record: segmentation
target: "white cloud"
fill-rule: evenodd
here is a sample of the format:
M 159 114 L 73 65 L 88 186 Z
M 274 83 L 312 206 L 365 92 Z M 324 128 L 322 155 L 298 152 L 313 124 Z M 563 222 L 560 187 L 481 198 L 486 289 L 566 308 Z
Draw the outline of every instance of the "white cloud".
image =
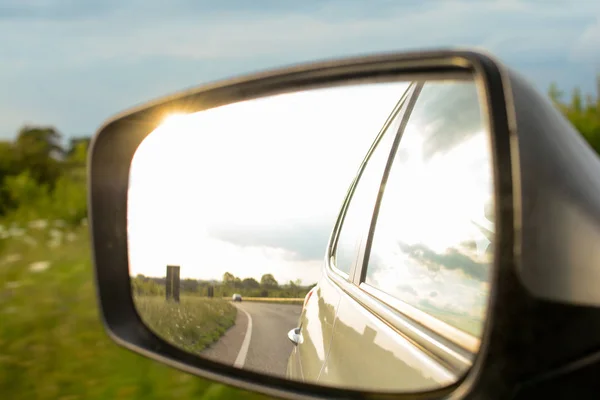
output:
M 304 61 L 373 52 L 452 46 L 485 47 L 508 64 L 520 70 L 543 90 L 554 80 L 567 89 L 575 85 L 588 86 L 594 81 L 593 56 L 600 53 L 596 24 L 600 13 L 600 2 L 559 0 L 529 1 L 463 1 L 433 1 L 425 3 L 377 2 L 370 3 L 333 1 L 315 3 L 273 4 L 274 9 L 264 10 L 251 3 L 193 4 L 132 1 L 106 4 L 102 6 L 62 5 L 23 5 L 12 19 L 5 17 L 0 25 L 0 36 L 11 39 L 0 42 L 3 66 L 0 84 L 4 89 L 0 96 L 0 109 L 18 108 L 16 115 L 26 114 L 30 120 L 56 123 L 60 129 L 68 133 L 92 132 L 103 119 L 125 107 L 187 87 L 237 74 Z M 3 117 L 0 134 L 15 133 L 20 123 Z
M 572 50 L 571 54 L 571 58 L 576 61 L 583 62 L 594 63 L 597 68 L 600 69 L 600 10 L 598 13 L 598 18 L 594 24 L 587 27 L 579 37 Z
M 293 93 L 230 105 L 187 116 L 170 118 L 140 145 L 132 162 L 130 196 L 128 200 L 129 235 L 132 273 L 163 273 L 167 263 L 182 264 L 182 276 L 217 278 L 227 271 L 257 278 L 266 273 L 273 273 L 277 279 L 286 280 L 300 278 L 307 282 L 316 282 L 324 254 L 329 233 L 352 178 L 373 140 L 406 88 L 406 83 L 387 83 Z M 264 235 L 270 231 L 281 232 L 281 236 Z M 314 227 L 327 231 L 315 236 Z
M 582 2 L 565 14 L 566 2 L 486 1 L 476 2 L 464 0 L 458 1 L 431 2 L 428 7 L 407 7 L 398 2 L 386 7 L 385 12 L 373 13 L 366 10 L 361 14 L 336 18 L 333 10 L 341 11 L 344 2 L 328 2 L 312 14 L 290 10 L 257 13 L 213 12 L 186 15 L 184 8 L 174 13 L 155 4 L 143 13 L 131 6 L 109 15 L 107 20 L 86 19 L 66 21 L 61 20 L 4 22 L 3 32 L 22 31 L 25 41 L 41 44 L 51 38 L 56 42 L 52 50 L 57 56 L 53 62 L 65 64 L 94 62 L 101 60 L 162 56 L 209 60 L 228 60 L 288 53 L 296 51 L 323 56 L 333 54 L 451 45 L 485 46 L 494 51 L 510 51 L 511 45 L 536 51 L 561 51 L 574 43 L 556 43 L 561 37 L 570 38 L 579 34 L 586 28 L 568 22 L 598 14 L 600 7 L 592 2 Z M 23 40 L 2 45 L 18 49 Z

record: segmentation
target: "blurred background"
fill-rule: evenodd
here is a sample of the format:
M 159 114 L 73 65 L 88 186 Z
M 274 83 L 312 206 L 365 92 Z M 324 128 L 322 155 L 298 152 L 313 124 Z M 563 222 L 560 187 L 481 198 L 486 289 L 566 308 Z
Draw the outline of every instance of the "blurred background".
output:
M 121 110 L 157 97 L 218 79 L 299 62 L 370 53 L 451 46 L 471 46 L 486 49 L 517 70 L 551 98 L 597 152 L 600 145 L 600 2 L 559 0 L 449 1 L 308 1 L 302 2 L 222 0 L 218 3 L 205 1 L 109 0 L 102 2 L 0 0 L 0 161 L 0 399 L 187 399 L 264 398 L 258 395 L 217 384 L 169 368 L 117 347 L 106 335 L 99 320 L 91 264 L 87 221 L 85 161 L 90 138 L 105 119 Z

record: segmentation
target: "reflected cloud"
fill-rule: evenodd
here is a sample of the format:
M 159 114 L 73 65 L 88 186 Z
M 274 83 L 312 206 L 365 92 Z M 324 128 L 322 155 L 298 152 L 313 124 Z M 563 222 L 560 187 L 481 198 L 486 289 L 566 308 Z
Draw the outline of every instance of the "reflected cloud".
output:
M 424 266 L 431 271 L 436 272 L 443 268 L 451 270 L 459 270 L 469 277 L 479 281 L 487 281 L 489 273 L 489 263 L 482 263 L 474 261 L 473 259 L 454 248 L 448 249 L 446 253 L 437 253 L 428 248 L 424 244 L 419 244 L 411 246 L 404 243 L 398 243 L 399 248 L 416 262 Z
M 284 249 L 287 251 L 286 257 L 291 260 L 305 261 L 316 260 L 321 261 L 325 255 L 326 245 L 327 244 L 333 223 L 328 220 L 324 223 L 307 226 L 301 225 L 293 225 L 281 227 L 266 227 L 244 226 L 239 227 L 217 226 L 208 229 L 208 234 L 212 237 L 243 247 L 252 246 L 260 246 Z
M 428 161 L 437 154 L 444 154 L 450 151 L 456 151 L 460 144 L 466 142 L 472 137 L 480 133 L 483 122 L 480 108 L 476 106 L 479 102 L 477 92 L 472 84 L 456 84 L 452 85 L 424 85 L 420 105 L 425 112 L 412 115 L 413 123 L 423 129 L 421 135 L 425 138 L 422 144 L 422 161 Z M 434 134 L 443 129 L 444 134 Z M 452 102 L 448 102 L 448 97 L 452 97 Z
M 492 258 L 494 228 L 492 171 L 489 139 L 481 113 L 476 85 L 472 82 L 438 81 L 425 84 L 406 127 L 390 172 L 377 220 L 366 277 L 366 283 L 465 331 L 477 336 L 484 320 L 489 289 L 488 283 Z
M 132 271 L 146 275 L 164 274 L 164 265 L 172 263 L 182 264 L 182 277 L 220 278 L 226 270 L 237 275 L 258 278 L 264 273 L 271 273 L 280 281 L 300 279 L 311 284 L 319 278 L 328 239 L 345 193 L 363 157 L 391 111 L 408 86 L 404 81 L 329 88 L 285 94 L 241 102 L 191 114 L 171 116 L 141 143 L 132 162 L 128 202 L 129 247 Z

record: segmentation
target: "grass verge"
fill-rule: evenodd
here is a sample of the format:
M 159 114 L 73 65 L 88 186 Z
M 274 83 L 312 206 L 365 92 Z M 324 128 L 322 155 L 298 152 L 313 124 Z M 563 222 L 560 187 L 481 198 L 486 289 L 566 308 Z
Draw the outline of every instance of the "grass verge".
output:
M 99 318 L 91 263 L 89 234 L 86 227 L 68 228 L 59 223 L 40 223 L 33 227 L 26 224 L 11 226 L 0 222 L 0 280 L 0 399 L 57 399 L 66 400 L 89 399 L 143 399 L 147 400 L 170 399 L 213 399 L 266 399 L 267 397 L 216 383 L 187 374 L 148 359 L 116 345 L 106 334 Z
M 180 303 L 168 301 L 162 296 L 136 296 L 134 302 L 139 315 L 147 326 L 166 341 L 189 352 L 199 353 L 205 348 L 219 339 L 235 322 L 237 310 L 230 302 L 222 299 L 213 299 L 194 296 L 181 296 Z

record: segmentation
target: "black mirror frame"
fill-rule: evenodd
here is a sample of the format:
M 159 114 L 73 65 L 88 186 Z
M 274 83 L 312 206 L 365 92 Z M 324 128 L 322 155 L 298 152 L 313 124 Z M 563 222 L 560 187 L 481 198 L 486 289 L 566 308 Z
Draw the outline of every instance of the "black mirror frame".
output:
M 505 397 L 513 392 L 519 377 L 510 373 L 511 358 L 519 348 L 513 348 L 513 335 L 505 333 L 511 330 L 524 293 L 515 271 L 517 260 L 515 254 L 521 198 L 519 190 L 512 185 L 519 180 L 516 127 L 508 75 L 503 66 L 489 56 L 475 51 L 461 50 L 443 50 L 386 54 L 306 64 L 214 83 L 161 99 L 118 115 L 103 125 L 93 138 L 88 159 L 88 206 L 97 292 L 104 325 L 110 337 L 121 346 L 152 359 L 195 375 L 248 390 L 278 397 L 296 399 L 310 398 L 331 399 L 335 398 L 406 399 Z M 228 366 L 194 356 L 163 341 L 145 326 L 136 312 L 132 297 L 128 263 L 127 232 L 127 197 L 130 163 L 138 146 L 162 121 L 171 112 L 195 112 L 231 103 L 274 94 L 331 85 L 383 79 L 426 77 L 430 74 L 466 72 L 473 74 L 481 89 L 492 139 L 494 171 L 496 229 L 494 266 L 488 312 L 481 350 L 467 375 L 450 387 L 423 393 L 377 393 L 333 388 L 291 381 Z

